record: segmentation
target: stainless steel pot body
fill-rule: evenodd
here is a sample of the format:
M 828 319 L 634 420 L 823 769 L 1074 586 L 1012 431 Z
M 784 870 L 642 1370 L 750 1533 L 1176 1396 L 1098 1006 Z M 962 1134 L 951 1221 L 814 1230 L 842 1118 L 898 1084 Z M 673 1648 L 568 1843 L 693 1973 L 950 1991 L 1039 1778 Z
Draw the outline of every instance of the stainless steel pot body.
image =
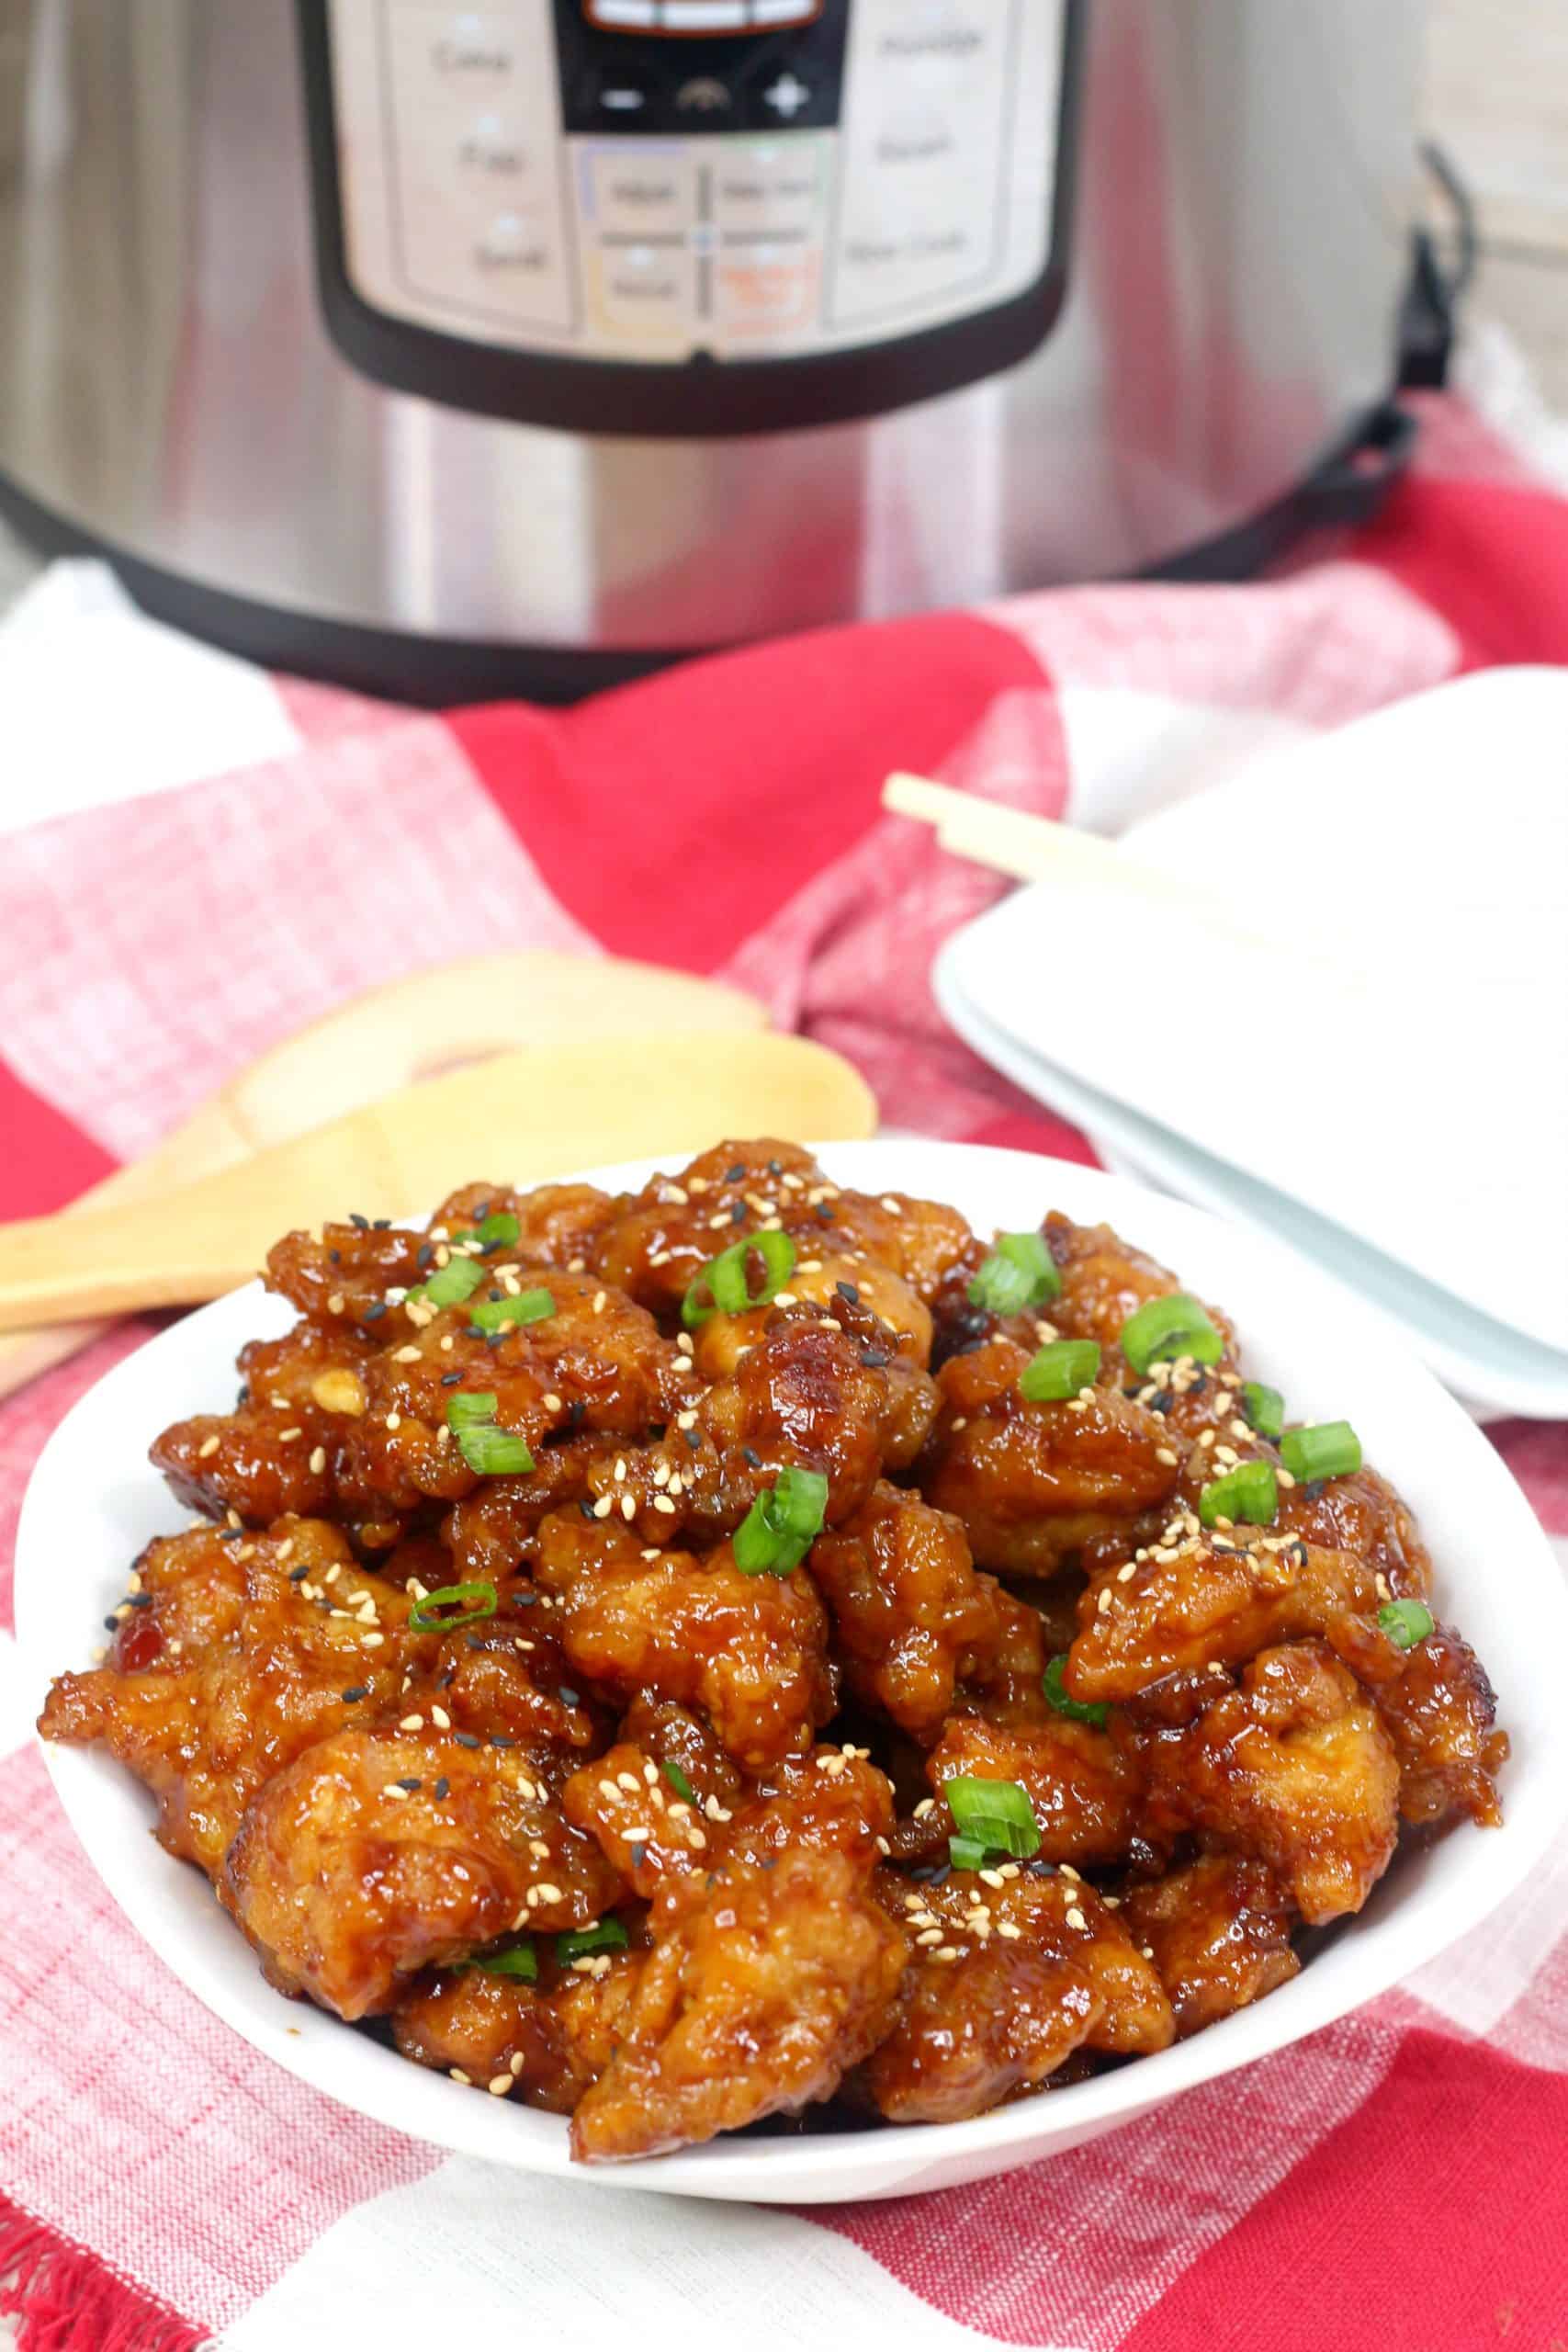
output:
M 1135 570 L 1227 531 L 1288 490 L 1388 390 L 1404 280 L 1421 6 L 1408 0 L 1084 0 L 1082 66 L 1073 96 L 1066 289 L 1057 318 L 1030 357 L 956 390 L 861 420 L 705 437 L 586 433 L 470 412 L 375 381 L 342 352 L 322 317 L 296 13 L 281 0 L 5 0 L 0 30 L 0 476 L 42 512 L 110 549 L 186 582 L 286 612 L 430 639 L 604 654 L 680 650 Z

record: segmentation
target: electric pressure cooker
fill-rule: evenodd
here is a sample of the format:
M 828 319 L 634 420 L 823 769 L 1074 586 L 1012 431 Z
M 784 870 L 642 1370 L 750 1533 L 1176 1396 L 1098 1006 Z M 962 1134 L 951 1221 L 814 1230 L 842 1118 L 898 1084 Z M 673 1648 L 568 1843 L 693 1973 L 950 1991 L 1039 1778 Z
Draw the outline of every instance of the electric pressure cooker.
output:
M 263 660 L 412 698 L 576 691 L 681 654 L 774 633 L 1141 570 L 1223 577 L 1261 561 L 1301 523 L 1365 506 L 1401 459 L 1409 425 L 1390 401 L 1408 290 L 1421 0 L 11 0 L 0 45 L 0 507 L 44 545 L 104 551 L 151 609 Z

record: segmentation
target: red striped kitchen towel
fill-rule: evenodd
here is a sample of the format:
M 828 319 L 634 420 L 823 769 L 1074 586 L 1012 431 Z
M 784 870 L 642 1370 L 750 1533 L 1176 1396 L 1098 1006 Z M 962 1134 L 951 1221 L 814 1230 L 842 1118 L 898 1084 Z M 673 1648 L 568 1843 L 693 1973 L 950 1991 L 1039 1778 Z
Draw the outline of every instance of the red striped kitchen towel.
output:
M 1374 527 L 1267 583 L 1235 587 L 1102 586 L 1033 595 L 998 608 L 827 633 L 712 661 L 558 714 L 513 706 L 430 718 L 257 674 L 172 643 L 86 573 L 46 579 L 1 632 L 75 630 L 80 687 L 47 713 L 51 744 L 109 721 L 90 776 L 62 763 L 51 815 L 24 824 L 0 808 L 0 1214 L 44 1210 L 153 1141 L 243 1063 L 355 990 L 422 965 L 525 944 L 614 950 L 726 977 L 859 1062 L 900 1125 L 1089 1156 L 1085 1144 L 979 1064 L 942 1027 L 926 985 L 932 948 L 1000 888 L 876 808 L 884 771 L 909 765 L 1011 804 L 1108 827 L 1292 732 L 1325 729 L 1475 664 L 1568 659 L 1568 505 L 1533 462 L 1457 399 L 1431 399 L 1421 464 Z M 488 2322 L 504 2342 L 795 2346 L 821 2334 L 948 2351 L 983 2344 L 1130 2352 L 1440 2352 L 1568 2345 L 1568 1854 L 1552 1860 L 1504 1915 L 1395 1994 L 1292 2049 L 1035 2168 L 924 2199 L 800 2213 L 688 2205 L 500 2175 L 341 2110 L 269 2065 L 190 1998 L 113 1909 L 62 1821 L 28 1730 L 39 1691 L 0 1634 L 0 2293 L 35 2352 L 173 2352 L 213 2335 L 229 2347 L 472 2341 Z M 0 1408 L 0 1622 L 9 1625 L 9 1538 L 30 1461 L 66 1406 L 143 1334 L 128 1327 Z M 1552 1532 L 1568 1539 L 1568 1430 L 1504 1424 L 1493 1434 Z M 203 698 L 210 772 L 172 779 L 142 756 L 175 694 Z M 115 677 L 157 679 L 160 703 L 95 711 L 94 647 L 132 635 Z M 13 663 L 19 710 L 35 663 Z

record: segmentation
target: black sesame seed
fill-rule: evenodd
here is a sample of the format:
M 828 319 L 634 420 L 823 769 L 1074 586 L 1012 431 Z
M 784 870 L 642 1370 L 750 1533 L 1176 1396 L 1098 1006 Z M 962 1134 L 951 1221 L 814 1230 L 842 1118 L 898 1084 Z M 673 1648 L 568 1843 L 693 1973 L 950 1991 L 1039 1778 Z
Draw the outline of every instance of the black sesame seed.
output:
M 501 1735 L 490 1735 L 490 1745 L 495 1748 L 509 1749 L 516 1745 L 515 1739 Z
M 852 1282 L 844 1280 L 838 1280 L 835 1284 L 836 1293 L 852 1306 L 858 1306 L 861 1302 L 861 1295 L 856 1285 Z
M 449 1793 L 450 1783 L 446 1775 L 441 1775 L 434 1783 L 434 1798 L 439 1801 L 444 1801 Z
M 702 1433 L 694 1428 L 682 1432 L 689 1448 L 694 1452 L 700 1450 L 702 1442 Z
M 723 1181 L 727 1183 L 733 1183 L 743 1180 L 747 1171 L 744 1163 L 737 1163 L 727 1170 Z
M 648 1849 L 645 1843 L 636 1843 L 629 1849 L 629 1859 L 634 1869 L 640 1869 L 646 1860 Z
M 454 1371 L 442 1375 L 441 1385 L 455 1385 L 460 1382 L 462 1375 L 459 1371 Z
M 483 1743 L 478 1736 L 467 1732 L 458 1732 L 454 1735 L 456 1742 L 467 1749 L 475 1750 L 480 1747 Z
M 565 1706 L 575 1708 L 580 1702 L 580 1693 L 574 1689 L 562 1685 L 558 1688 L 558 1698 Z
M 332 1264 L 336 1265 L 341 1263 L 341 1251 L 334 1247 L 329 1249 L 328 1253 L 329 1261 Z
M 489 1646 L 483 1638 L 474 1634 L 470 1634 L 465 1636 L 467 1645 L 470 1651 L 482 1652 Z
M 355 1686 L 343 1690 L 340 1695 L 344 1702 L 352 1703 L 363 1701 L 368 1694 L 368 1686 Z
M 370 1323 L 380 1319 L 388 1312 L 386 1301 L 378 1301 L 364 1309 L 360 1320 L 364 1323 Z
M 732 1225 L 740 1226 L 746 1222 L 748 1213 L 746 1204 L 739 1201 L 731 1204 L 730 1218 Z
M 1314 1503 L 1322 1497 L 1325 1481 L 1321 1478 L 1308 1480 L 1303 1491 L 1307 1502 Z
M 288 1571 L 288 1580 L 292 1583 L 299 1583 L 306 1579 L 309 1574 L 308 1566 L 302 1566 Z
M 593 1501 L 585 1498 L 580 1501 L 579 1508 L 581 1514 L 585 1520 L 592 1521 L 597 1517 Z
M 761 1859 L 758 1867 L 764 1871 L 771 1871 L 776 1867 L 778 1857 L 774 1855 L 770 1855 Z
M 500 1303 L 503 1295 L 502 1292 L 498 1288 L 491 1288 L 486 1295 L 491 1303 Z
M 512 1596 L 514 1605 L 522 1607 L 530 1607 L 536 1604 L 536 1594 L 532 1589 L 524 1589 L 516 1592 Z
M 385 1230 L 389 1229 L 392 1222 L 389 1216 L 374 1220 L 372 1229 L 378 1230 Z
M 245 1531 L 243 1527 L 230 1527 L 220 1532 L 218 1541 L 231 1544 L 238 1544 L 244 1540 Z
M 835 1212 L 825 1204 L 818 1204 L 815 1213 L 818 1221 L 826 1225 L 831 1225 L 835 1220 Z
M 868 1348 L 862 1351 L 861 1359 L 863 1364 L 870 1368 L 880 1368 L 885 1366 L 892 1360 L 887 1352 L 879 1349 Z
M 363 1214 L 356 1212 L 350 1212 L 349 1222 L 358 1230 L 365 1231 L 369 1229 L 369 1221 Z
M 242 1385 L 237 1392 L 236 1400 L 236 1409 L 242 1408 L 250 1402 L 250 1389 L 248 1385 Z
M 473 1219 L 476 1226 L 482 1223 L 490 1213 L 491 1204 L 488 1200 L 477 1205 L 472 1213 Z
M 423 1784 L 421 1778 L 416 1775 L 400 1779 L 393 1784 L 410 1792 L 419 1791 Z
M 118 1629 L 118 1620 L 113 1614 L 104 1617 L 102 1622 L 106 1630 L 115 1634 Z
M 782 1174 L 782 1163 L 774 1157 L 766 1163 L 769 1173 L 776 1177 Z
M 750 1467 L 761 1467 L 761 1457 L 749 1445 L 744 1445 L 741 1449 L 742 1457 Z
M 142 1610 L 152 1607 L 153 1596 L 150 1594 L 138 1592 L 128 1596 L 130 1606 L 134 1610 Z
M 427 1267 L 432 1261 L 434 1252 L 433 1243 L 427 1240 L 421 1244 L 416 1253 L 416 1267 L 422 1270 Z

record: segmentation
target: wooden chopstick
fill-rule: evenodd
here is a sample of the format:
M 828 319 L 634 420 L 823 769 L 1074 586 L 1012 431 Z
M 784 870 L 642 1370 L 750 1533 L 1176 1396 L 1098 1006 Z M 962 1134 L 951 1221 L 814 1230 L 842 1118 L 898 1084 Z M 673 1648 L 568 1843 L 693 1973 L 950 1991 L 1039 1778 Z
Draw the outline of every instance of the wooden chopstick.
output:
M 942 847 L 972 862 L 1024 881 L 1081 879 L 1124 893 L 1153 897 L 1167 904 L 1191 902 L 1188 886 L 1145 865 L 1095 833 L 1021 811 L 907 772 L 894 772 L 885 781 L 881 803 L 886 809 L 932 826 Z

